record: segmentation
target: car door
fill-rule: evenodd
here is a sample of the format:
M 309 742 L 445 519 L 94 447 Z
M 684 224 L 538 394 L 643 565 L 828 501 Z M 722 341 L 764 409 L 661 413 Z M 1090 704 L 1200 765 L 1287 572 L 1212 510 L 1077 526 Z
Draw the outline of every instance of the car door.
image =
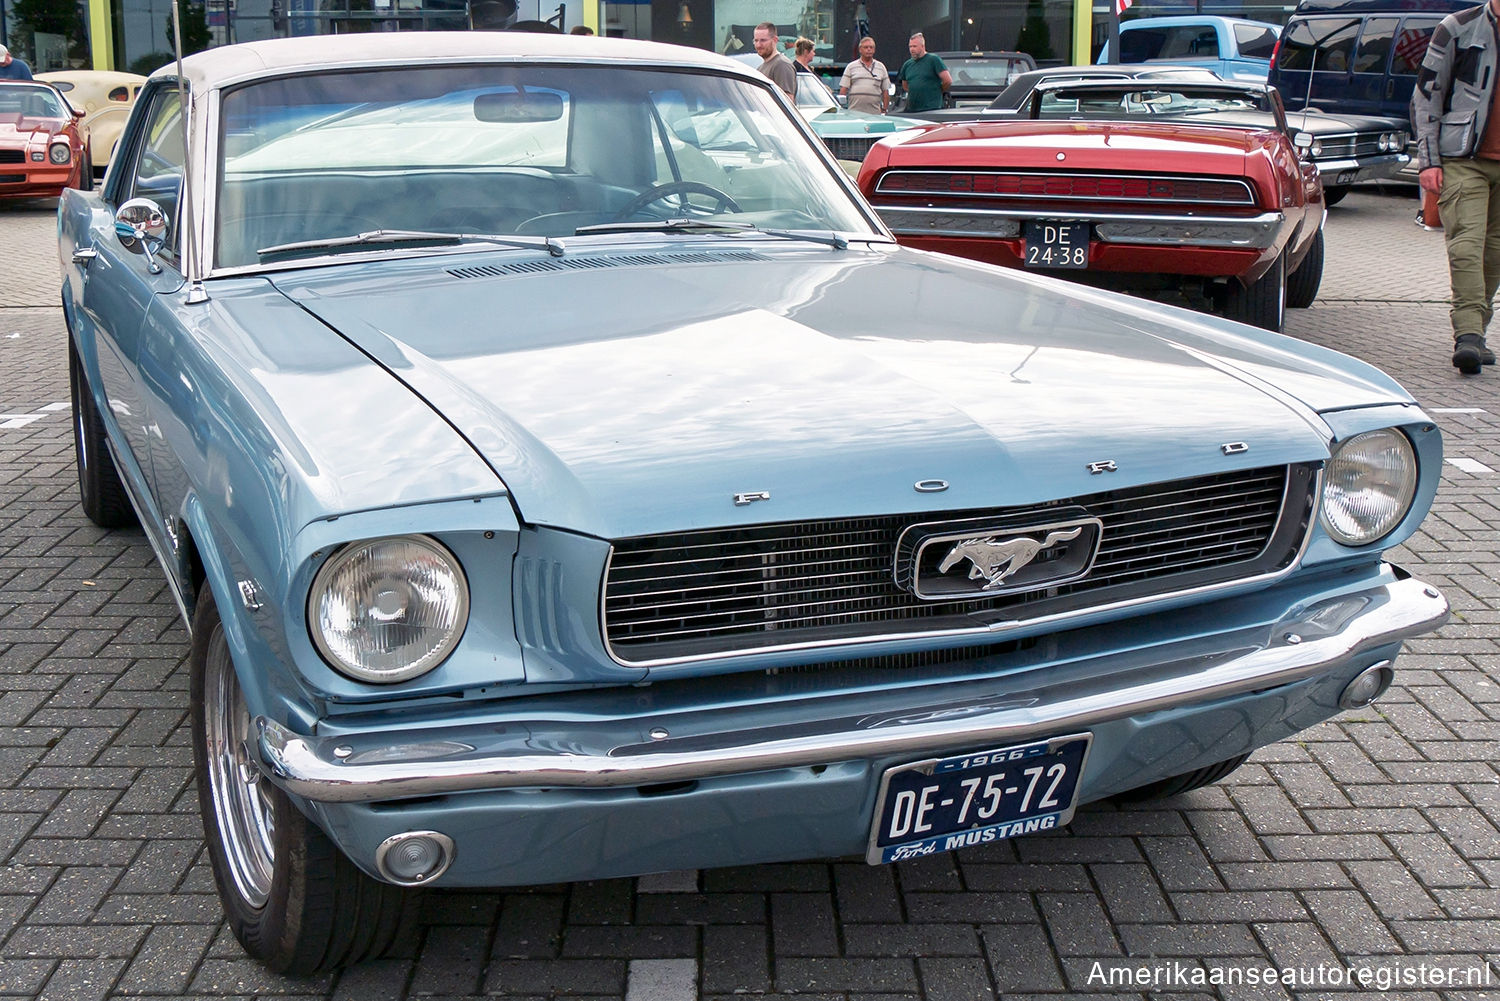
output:
M 1343 110 L 1356 114 L 1379 115 L 1386 95 L 1391 46 L 1400 20 L 1395 16 L 1372 16 L 1366 18 L 1352 58 L 1348 103 Z
M 88 243 L 94 255 L 84 272 L 81 305 L 96 332 L 99 377 L 109 416 L 118 426 L 130 453 L 120 459 L 128 467 L 121 471 L 139 487 L 151 490 L 151 424 L 138 368 L 147 315 L 156 298 L 178 292 L 184 285 L 178 249 L 177 191 L 180 185 L 183 153 L 178 94 L 168 85 L 152 89 L 148 113 L 135 124 L 126 159 L 103 194 L 108 212 L 96 213 L 89 226 Z M 152 261 L 137 243 L 129 247 L 114 230 L 114 213 L 130 199 L 143 197 L 157 201 L 167 222 L 166 243 Z
M 1407 16 L 1401 23 L 1394 39 L 1389 74 L 1383 86 L 1380 114 L 1406 117 L 1420 67 L 1433 32 L 1441 18 L 1431 16 Z

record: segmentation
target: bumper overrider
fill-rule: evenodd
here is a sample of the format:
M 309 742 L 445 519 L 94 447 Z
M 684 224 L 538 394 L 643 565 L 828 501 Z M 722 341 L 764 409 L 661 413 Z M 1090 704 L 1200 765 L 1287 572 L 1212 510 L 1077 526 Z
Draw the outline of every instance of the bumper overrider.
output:
M 1074 212 L 1060 211 L 958 209 L 876 205 L 876 211 L 892 232 L 899 236 L 930 236 L 1019 238 L 1025 221 L 1069 222 L 1073 221 L 1093 223 L 1094 239 L 1107 243 L 1165 246 L 1206 247 L 1262 250 L 1275 245 L 1286 218 L 1278 211 L 1249 216 L 1226 216 L 1159 213 Z
M 1080 803 L 1227 758 L 1284 737 L 1384 692 L 1400 642 L 1438 627 L 1448 616 L 1448 603 L 1434 587 L 1386 568 L 1356 585 L 1334 584 L 1282 615 L 1266 614 L 1287 593 L 1254 595 L 1155 617 L 1176 633 L 1121 647 L 1118 627 L 1080 630 L 1044 641 L 1030 668 L 1017 675 L 778 699 L 773 709 L 728 703 L 706 707 L 688 698 L 622 699 L 620 713 L 536 712 L 452 725 L 356 728 L 308 737 L 261 716 L 255 722 L 261 767 L 268 779 L 305 801 L 351 858 L 373 873 L 390 842 L 420 830 L 449 844 L 445 885 L 500 885 L 636 874 L 648 871 L 862 852 L 875 790 L 884 767 L 941 753 L 1001 747 L 1066 733 L 1093 732 L 1094 746 L 1080 789 Z

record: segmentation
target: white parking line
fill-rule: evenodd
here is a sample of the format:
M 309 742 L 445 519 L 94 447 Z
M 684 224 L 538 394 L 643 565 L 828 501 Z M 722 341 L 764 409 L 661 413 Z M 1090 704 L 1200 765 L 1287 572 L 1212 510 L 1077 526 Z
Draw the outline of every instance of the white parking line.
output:
M 662 959 L 658 960 L 631 960 L 628 967 L 628 981 L 625 1001 L 696 1001 L 698 996 L 697 985 L 697 961 L 693 959 Z
M 66 402 L 55 402 L 42 407 L 39 412 L 20 414 L 0 414 L 0 429 L 14 429 L 24 427 L 47 416 L 52 412 L 69 409 L 70 404 Z
M 1492 469 L 1486 465 L 1473 459 L 1462 457 L 1445 459 L 1447 462 L 1464 471 L 1470 473 L 1493 473 Z

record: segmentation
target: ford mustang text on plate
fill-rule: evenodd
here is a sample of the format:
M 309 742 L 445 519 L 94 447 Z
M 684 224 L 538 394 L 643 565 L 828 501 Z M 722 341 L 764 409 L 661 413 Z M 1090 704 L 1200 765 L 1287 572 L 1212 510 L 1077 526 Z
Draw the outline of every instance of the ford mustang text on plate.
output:
M 861 166 L 859 186 L 904 244 L 1008 266 L 1050 270 L 1096 284 L 1131 290 L 1181 289 L 1228 317 L 1280 331 L 1286 306 L 1310 306 L 1322 278 L 1324 205 L 1318 171 L 1294 149 L 1278 95 L 1264 85 L 1156 77 L 1149 80 L 1039 83 L 1014 120 L 957 124 L 904 133 L 878 142 Z
M 79 479 L 84 513 L 104 527 L 140 521 L 190 626 L 192 734 L 207 850 L 230 926 L 248 951 L 276 970 L 310 972 L 381 953 L 418 888 L 522 885 L 855 853 L 876 864 L 1064 827 L 1082 802 L 1183 791 L 1227 774 L 1253 750 L 1381 695 L 1402 642 L 1443 622 L 1445 599 L 1382 559 L 1427 513 L 1440 475 L 1440 432 L 1399 385 L 1366 364 L 1256 329 L 1041 277 L 899 247 L 814 135 L 764 77 L 718 55 L 616 39 L 431 33 L 290 39 L 211 49 L 149 79 L 102 191 L 67 193 L 60 220 Z

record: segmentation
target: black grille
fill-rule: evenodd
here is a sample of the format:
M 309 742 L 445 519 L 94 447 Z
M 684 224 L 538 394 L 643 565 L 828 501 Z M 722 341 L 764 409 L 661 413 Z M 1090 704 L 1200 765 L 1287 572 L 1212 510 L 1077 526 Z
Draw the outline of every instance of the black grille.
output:
M 1359 156 L 1373 156 L 1392 151 L 1382 150 L 1379 145 L 1379 131 L 1369 133 L 1342 134 L 1317 138 L 1321 149 L 1315 159 L 1341 159 Z
M 871 636 L 981 627 L 999 621 L 1024 619 L 1260 574 L 1288 565 L 1300 547 L 1316 478 L 1314 466 L 1255 469 L 1078 497 L 1030 507 L 786 523 L 632 538 L 615 542 L 605 584 L 604 631 L 615 657 L 628 662 L 702 656 L 803 643 L 833 642 Z M 1026 524 L 1064 507 L 1103 521 L 1102 542 L 1092 571 L 1076 583 L 1004 595 L 946 601 L 924 601 L 896 585 L 893 572 L 898 536 L 914 523 L 983 521 L 1002 531 L 1007 524 Z
M 832 137 L 822 137 L 824 143 L 830 150 L 836 159 L 862 162 L 873 145 L 881 137 L 876 135 L 864 135 L 860 136 Z
M 16 164 L 25 162 L 25 150 L 0 149 L 0 164 Z

